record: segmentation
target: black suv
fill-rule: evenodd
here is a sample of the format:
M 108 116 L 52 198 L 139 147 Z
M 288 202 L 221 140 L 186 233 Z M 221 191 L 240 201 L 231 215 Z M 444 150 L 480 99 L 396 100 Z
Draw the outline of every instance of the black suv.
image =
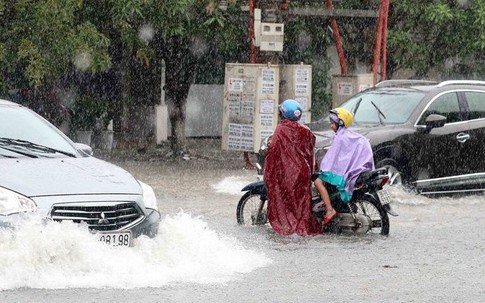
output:
M 464 192 L 485 191 L 485 81 L 472 81 L 466 80 L 446 81 L 439 83 L 431 81 L 399 80 L 387 80 L 379 83 L 374 87 L 356 94 L 340 106 L 346 108 L 354 114 L 354 122 L 351 128 L 369 138 L 373 148 L 376 167 L 387 167 L 393 184 L 400 183 L 410 186 L 423 194 L 438 194 Z M 326 149 L 330 145 L 333 134 L 329 126 L 327 116 L 308 125 L 317 137 L 317 159 L 321 159 Z

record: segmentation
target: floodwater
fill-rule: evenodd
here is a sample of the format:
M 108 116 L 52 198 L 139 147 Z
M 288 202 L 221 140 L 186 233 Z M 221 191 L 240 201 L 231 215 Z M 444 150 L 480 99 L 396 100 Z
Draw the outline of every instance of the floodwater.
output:
M 158 198 L 163 220 L 158 235 L 154 239 L 138 238 L 133 248 L 112 248 L 99 243 L 82 227 L 72 224 L 56 224 L 41 225 L 34 219 L 16 232 L 0 231 L 0 302 L 250 302 L 485 302 L 485 238 L 483 230 L 485 226 L 485 195 L 474 195 L 452 198 L 446 197 L 433 199 L 411 194 L 399 189 L 392 189 L 395 210 L 399 213 L 399 217 L 390 217 L 391 228 L 389 237 L 375 236 L 324 235 L 309 237 L 290 236 L 286 237 L 275 234 L 267 227 L 241 227 L 236 224 L 235 211 L 242 186 L 257 179 L 255 171 L 232 167 L 200 165 L 188 162 L 171 164 L 154 161 L 125 161 L 117 163 L 154 188 Z

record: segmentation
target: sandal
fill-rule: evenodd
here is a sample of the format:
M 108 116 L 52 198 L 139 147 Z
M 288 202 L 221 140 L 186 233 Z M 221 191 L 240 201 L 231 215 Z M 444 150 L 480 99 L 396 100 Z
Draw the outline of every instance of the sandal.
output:
M 328 217 L 324 217 L 323 224 L 324 225 L 325 225 L 332 221 L 337 216 L 337 212 L 335 212 L 332 216 Z

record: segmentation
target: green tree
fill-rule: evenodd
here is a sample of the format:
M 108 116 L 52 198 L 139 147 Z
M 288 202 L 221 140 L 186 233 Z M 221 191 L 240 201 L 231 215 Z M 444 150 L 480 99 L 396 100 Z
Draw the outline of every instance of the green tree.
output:
M 301 62 L 312 65 L 312 105 L 311 109 L 312 115 L 312 120 L 316 120 L 325 115 L 332 106 L 331 89 L 330 61 L 327 57 L 327 50 L 334 42 L 330 32 L 327 30 L 328 20 L 320 18 L 307 18 L 297 17 L 285 22 L 285 43 L 284 50 L 280 55 L 282 62 L 290 64 L 298 64 Z
M 37 104 L 31 105 L 45 111 L 42 113 L 53 120 L 57 113 L 48 109 L 57 107 L 58 100 L 52 97 L 61 77 L 73 69 L 77 69 L 83 72 L 94 73 L 105 70 L 110 67 L 111 61 L 107 51 L 109 44 L 109 40 L 98 32 L 95 26 L 87 20 L 79 20 L 76 15 L 82 8 L 82 0 L 55 0 L 45 1 L 24 0 L 20 1 L 6 1 L 0 2 L 0 14 L 2 18 L 0 37 L 0 57 L 1 63 L 0 72 L 2 76 L 0 80 L 0 86 L 3 91 L 22 88 L 28 88 L 35 97 Z
M 484 53 L 485 47 L 485 0 L 426 0 L 417 2 L 413 0 L 404 0 L 394 1 L 390 0 L 390 6 L 388 24 L 387 51 L 387 77 L 391 79 L 394 73 L 400 70 L 410 70 L 414 72 L 416 78 L 428 77 L 430 70 L 440 69 L 443 78 L 475 78 L 484 77 L 485 73 Z M 377 18 L 338 17 L 338 23 L 349 69 L 351 72 L 356 61 L 366 62 L 369 68 L 372 66 L 377 28 Z M 379 10 L 380 0 L 364 1 L 358 0 L 335 1 L 335 9 Z M 309 2 L 309 4 L 320 8 L 324 6 L 323 2 Z M 313 33 L 320 25 L 314 24 L 308 29 Z M 325 27 L 326 20 L 321 18 L 320 26 Z M 292 6 L 301 6 L 301 3 L 290 2 Z
M 417 2 L 410 0 L 393 1 L 390 8 L 388 46 L 388 74 L 391 75 L 399 69 L 410 69 L 414 71 L 417 77 L 426 77 L 431 69 L 446 65 L 447 69 L 442 76 L 455 78 L 484 77 L 485 73 L 484 55 L 485 51 L 485 1 L 473 1 L 429 0 Z
M 166 84 L 164 88 L 172 130 L 172 147 L 176 155 L 188 151 L 185 135 L 185 108 L 190 85 L 194 83 L 222 82 L 225 62 L 249 62 L 248 13 L 239 9 L 244 0 L 228 0 L 228 10 L 219 9 L 219 0 L 118 0 L 108 1 L 86 0 L 36 0 L 0 1 L 0 63 L 0 89 L 4 92 L 26 87 L 34 93 L 36 100 L 41 100 L 40 108 L 56 107 L 55 90 L 65 85 L 61 80 L 74 71 L 90 81 L 108 72 L 115 76 L 116 88 L 120 93 L 112 109 L 125 118 L 141 107 L 159 103 L 161 90 L 160 83 L 162 60 L 166 62 Z M 484 76 L 485 22 L 485 1 L 424 0 L 418 3 L 411 0 L 391 1 L 388 38 L 388 76 L 401 69 L 412 69 L 418 78 L 426 76 L 433 67 L 449 64 L 449 76 L 475 77 Z M 335 42 L 328 29 L 328 20 L 310 17 L 285 19 L 285 51 L 279 55 L 280 63 L 295 63 L 304 62 L 314 66 L 313 91 L 314 116 L 318 116 L 328 108 L 330 102 L 327 47 Z M 356 59 L 371 64 L 377 24 L 376 18 L 338 18 L 349 67 Z M 379 1 L 336 1 L 336 8 L 377 9 Z M 318 3 L 310 1 L 310 5 L 324 6 L 323 1 Z M 301 2 L 290 1 L 291 6 L 301 6 Z M 56 111 L 49 118 L 56 118 Z
M 229 7 L 227 11 L 221 10 L 218 6 L 219 1 L 211 0 L 174 0 L 158 1 L 133 0 L 129 1 L 112 1 L 111 16 L 118 41 L 122 48 L 121 59 L 124 93 L 125 99 L 133 100 L 140 96 L 139 103 L 147 103 L 146 96 L 146 91 L 160 91 L 160 76 L 162 60 L 166 63 L 166 84 L 164 88 L 172 132 L 172 148 L 175 155 L 187 152 L 187 141 L 185 135 L 185 118 L 187 97 L 190 86 L 194 81 L 198 67 L 206 58 L 220 52 L 228 51 L 236 46 L 240 31 L 238 25 L 228 21 L 228 17 L 236 14 L 236 1 L 229 1 Z M 148 89 L 139 83 L 140 79 L 133 78 L 142 74 L 144 76 L 143 81 L 154 85 Z M 160 100 L 158 93 L 149 98 L 153 104 Z M 141 87 L 145 88 L 145 93 L 137 93 Z
M 229 19 L 230 17 L 238 19 L 240 12 L 235 1 L 230 1 L 228 11 L 223 11 L 218 7 L 219 1 L 209 0 L 171 0 L 163 2 L 159 8 L 163 12 L 158 19 L 154 20 L 154 25 L 161 30 L 160 45 L 162 59 L 166 61 L 166 79 L 165 92 L 172 129 L 172 147 L 175 153 L 183 153 L 187 151 L 187 142 L 185 136 L 185 121 L 186 103 L 190 85 L 194 83 L 198 66 L 202 63 L 205 58 L 214 54 L 231 50 L 238 45 L 238 39 L 242 34 L 240 25 Z

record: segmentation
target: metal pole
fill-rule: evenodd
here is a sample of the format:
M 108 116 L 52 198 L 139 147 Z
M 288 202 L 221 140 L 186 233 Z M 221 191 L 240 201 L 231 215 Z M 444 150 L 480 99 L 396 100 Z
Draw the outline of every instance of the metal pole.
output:
M 336 43 L 337 51 L 339 59 L 339 61 L 341 69 L 341 74 L 346 76 L 347 72 L 347 68 L 345 58 L 345 56 L 342 43 L 337 22 L 335 18 L 331 18 L 331 25 Z M 326 0 L 326 5 L 327 9 L 332 10 L 334 9 L 332 0 Z
M 375 49 L 374 53 L 373 70 L 373 77 L 374 77 L 373 82 L 374 86 L 377 82 L 377 74 L 379 62 L 379 60 L 381 53 L 382 31 L 383 25 L 384 5 L 384 1 L 386 0 L 381 0 L 379 11 L 378 23 L 378 27 L 377 31 Z
M 383 28 L 382 31 L 383 31 L 382 38 L 382 59 L 381 72 L 381 76 L 382 80 L 386 80 L 386 74 L 387 54 L 387 32 L 388 20 L 389 4 L 389 0 L 383 0 L 384 4 Z
M 256 55 L 255 40 L 254 42 L 255 37 L 254 24 L 254 0 L 249 0 L 249 32 L 250 48 L 250 52 L 249 61 L 251 64 L 255 63 Z M 255 167 L 251 162 L 248 152 L 244 152 L 243 155 L 245 163 L 245 168 L 248 169 L 254 169 Z

